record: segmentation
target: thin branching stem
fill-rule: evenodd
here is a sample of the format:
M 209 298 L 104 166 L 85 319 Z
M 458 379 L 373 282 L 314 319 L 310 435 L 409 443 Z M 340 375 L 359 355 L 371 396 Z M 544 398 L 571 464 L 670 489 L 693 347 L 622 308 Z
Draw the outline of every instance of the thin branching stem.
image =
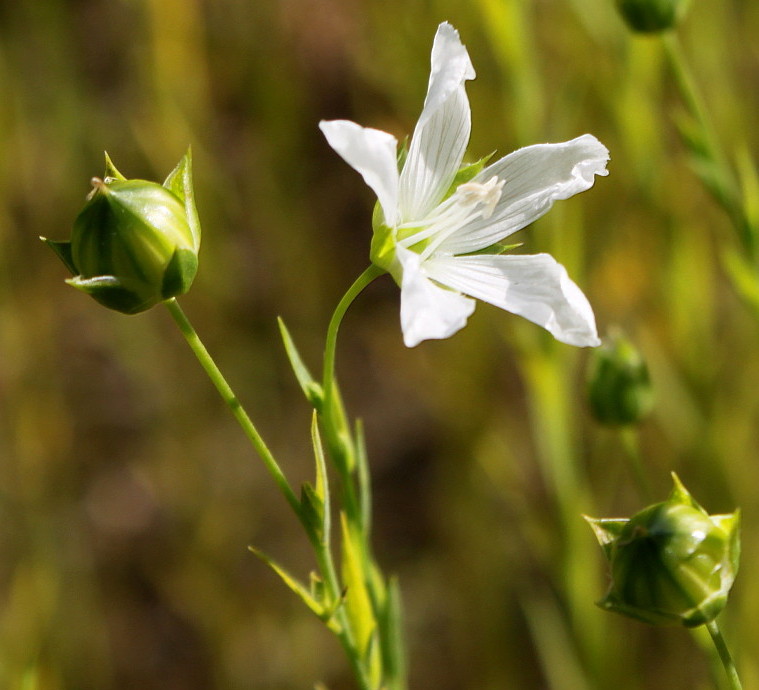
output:
M 742 690 L 742 685 L 734 662 L 728 647 L 719 627 L 715 619 L 705 625 L 708 630 L 726 673 L 728 679 L 730 690 Z
M 204 370 L 231 411 L 259 456 L 281 492 L 295 513 L 300 516 L 300 503 L 284 474 L 236 395 L 200 339 L 197 333 L 174 297 L 164 303 L 177 324 L 182 334 Z

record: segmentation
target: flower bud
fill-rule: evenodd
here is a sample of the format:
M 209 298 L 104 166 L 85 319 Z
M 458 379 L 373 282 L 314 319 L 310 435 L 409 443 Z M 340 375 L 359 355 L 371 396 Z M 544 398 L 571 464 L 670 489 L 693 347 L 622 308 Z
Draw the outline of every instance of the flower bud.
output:
M 197 271 L 200 230 L 193 199 L 189 150 L 163 185 L 138 179 L 128 180 L 118 172 L 106 154 L 106 174 L 104 179 L 92 178 L 93 189 L 75 222 L 70 242 L 46 241 L 75 275 L 68 283 L 90 295 L 106 307 L 128 314 L 140 313 L 160 302 L 188 291 Z
M 724 607 L 737 572 L 740 552 L 739 535 L 739 511 L 726 515 L 709 515 L 691 497 L 674 473 L 674 489 L 667 501 L 650 506 L 629 519 L 599 519 L 587 518 L 610 563 L 612 581 L 609 591 L 598 606 L 655 625 L 681 625 L 693 627 L 712 621 Z
M 620 334 L 616 334 L 606 340 L 605 344 L 593 351 L 588 387 L 588 399 L 591 412 L 600 423 L 612 426 L 634 424 L 643 419 L 649 412 L 653 403 L 653 392 L 647 366 L 641 355 L 631 342 Z
M 662 32 L 675 27 L 683 17 L 689 5 L 690 0 L 616 0 L 618 9 L 624 20 L 632 31 L 644 33 L 653 33 Z

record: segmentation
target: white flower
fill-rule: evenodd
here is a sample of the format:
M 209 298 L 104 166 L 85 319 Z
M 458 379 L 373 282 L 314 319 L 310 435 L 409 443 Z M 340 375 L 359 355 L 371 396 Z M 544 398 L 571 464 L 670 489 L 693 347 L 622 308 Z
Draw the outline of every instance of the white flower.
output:
M 547 329 L 558 340 L 578 347 L 599 345 L 592 308 L 581 291 L 569 278 L 564 268 L 548 255 L 505 255 L 483 252 L 548 212 L 555 200 L 566 199 L 593 186 L 595 175 L 607 175 L 608 150 L 589 133 L 564 143 L 524 147 L 487 166 L 461 166 L 471 131 L 470 110 L 464 83 L 476 75 L 457 31 L 448 23 L 440 24 L 433 44 L 428 92 L 402 170 L 398 170 L 396 138 L 390 134 L 343 120 L 320 122 L 320 127 L 333 149 L 360 174 L 377 195 L 379 207 L 375 215 L 372 261 L 390 272 L 401 287 L 401 322 L 405 344 L 411 348 L 426 339 L 447 338 L 463 327 L 479 299 L 524 317 Z

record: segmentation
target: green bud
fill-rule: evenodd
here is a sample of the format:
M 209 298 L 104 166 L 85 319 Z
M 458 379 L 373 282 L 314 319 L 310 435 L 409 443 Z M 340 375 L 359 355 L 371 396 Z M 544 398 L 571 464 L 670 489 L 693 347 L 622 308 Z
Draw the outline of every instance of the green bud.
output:
M 726 515 L 709 515 L 691 496 L 673 472 L 674 489 L 666 501 L 648 507 L 629 519 L 595 519 L 586 517 L 610 562 L 612 582 L 608 593 L 598 604 L 603 608 L 656 625 L 681 625 L 692 627 L 711 622 L 724 607 L 738 569 L 740 552 L 739 533 L 739 511 Z
M 618 8 L 624 20 L 632 31 L 644 33 L 653 33 L 662 32 L 675 27 L 683 17 L 691 0 L 616 0 Z
M 65 282 L 88 294 L 105 306 L 123 313 L 135 314 L 146 310 L 158 303 L 188 291 L 197 271 L 200 229 L 193 198 L 191 170 L 191 156 L 189 150 L 163 184 L 136 179 L 128 180 L 115 168 L 106 153 L 106 172 L 104 179 L 92 178 L 93 190 L 87 198 L 87 203 L 76 219 L 70 242 L 59 242 L 43 239 L 58 255 L 75 276 Z
M 592 414 L 600 423 L 612 426 L 627 425 L 639 422 L 650 412 L 653 402 L 653 392 L 647 366 L 640 353 L 629 340 L 620 334 L 614 334 L 592 353 L 588 389 L 588 400 Z

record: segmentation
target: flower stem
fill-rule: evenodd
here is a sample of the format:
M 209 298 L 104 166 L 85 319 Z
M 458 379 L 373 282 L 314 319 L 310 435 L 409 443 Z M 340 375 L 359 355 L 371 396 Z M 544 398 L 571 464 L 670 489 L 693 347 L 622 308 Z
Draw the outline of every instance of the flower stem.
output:
M 384 270 L 372 264 L 357 278 L 339 302 L 329 323 L 325 348 L 323 376 L 323 386 L 325 400 L 329 400 L 333 393 L 335 369 L 335 361 L 337 334 L 344 315 L 351 304 L 362 290 L 378 277 L 383 274 Z
M 333 601 L 338 601 L 341 596 L 341 589 L 331 553 L 327 542 L 314 538 L 305 521 L 300 503 L 281 469 L 253 423 L 176 300 L 172 298 L 165 302 L 166 306 L 199 362 L 238 422 L 293 511 L 304 526 L 314 549 L 320 571 Z M 339 607 L 334 615 L 340 622 L 337 635 L 351 663 L 360 689 L 369 690 L 371 686 L 357 650 L 353 632 L 348 624 L 343 608 Z
M 361 531 L 365 533 L 365 526 L 362 517 L 363 513 L 352 478 L 356 465 L 357 450 L 352 441 L 352 435 L 336 385 L 335 374 L 335 364 L 337 337 L 340 325 L 349 306 L 367 285 L 385 272 L 372 264 L 357 278 L 339 302 L 333 314 L 328 327 L 323 364 L 323 403 L 320 414 L 331 455 L 341 476 L 345 511 L 349 519 L 361 525 Z
M 635 480 L 640 497 L 645 504 L 651 504 L 653 501 L 653 495 L 643 465 L 640 452 L 638 432 L 636 428 L 627 426 L 620 429 L 619 433 L 626 455 L 629 469 Z
M 176 300 L 172 298 L 164 303 L 178 326 L 182 334 L 204 370 L 240 425 L 283 495 L 295 513 L 301 517 L 300 503 L 277 462 L 235 394 L 202 342 L 198 335 Z
M 729 650 L 716 621 L 712 619 L 706 626 L 708 630 L 728 678 L 730 690 L 742 690 L 742 685 L 735 665 Z

